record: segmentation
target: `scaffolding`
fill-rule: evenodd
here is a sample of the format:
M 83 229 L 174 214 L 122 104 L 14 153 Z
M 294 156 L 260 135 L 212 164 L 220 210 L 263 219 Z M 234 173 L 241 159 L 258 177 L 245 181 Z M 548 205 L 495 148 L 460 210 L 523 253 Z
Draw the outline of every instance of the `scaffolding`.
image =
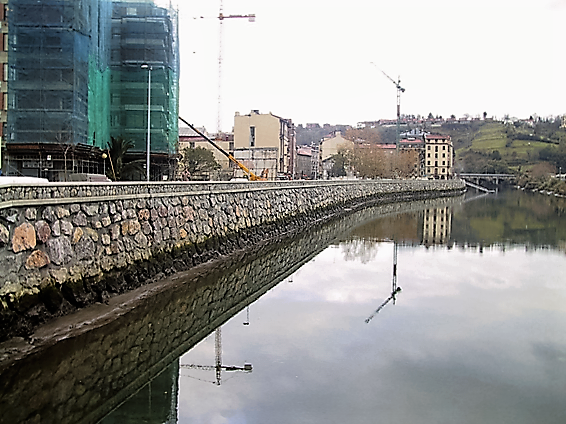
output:
M 75 152 L 74 146 L 86 146 L 106 150 L 112 136 L 134 141 L 133 154 L 145 152 L 147 127 L 147 93 L 151 88 L 151 153 L 166 164 L 176 154 L 178 135 L 178 83 L 179 69 L 178 46 L 178 13 L 169 2 L 169 7 L 158 6 L 154 0 L 10 0 L 8 69 L 8 112 L 6 141 L 12 169 L 23 173 L 24 158 L 30 165 L 31 146 L 36 146 L 36 152 L 49 150 L 51 154 L 71 148 Z M 152 67 L 152 85 L 148 87 L 148 70 L 140 68 L 143 63 Z
M 147 120 L 147 97 L 151 89 L 150 128 L 151 152 L 171 155 L 177 153 L 178 132 L 178 77 L 179 73 L 177 12 L 171 7 L 160 7 L 150 0 L 126 1 L 114 2 L 112 16 L 111 63 L 111 135 L 135 142 L 132 152 L 146 152 Z M 151 72 L 151 86 L 148 86 L 148 72 Z
M 9 20 L 9 84 L 8 143 L 45 143 L 94 145 L 94 137 L 101 139 L 109 135 L 109 114 L 103 100 L 98 100 L 98 96 L 104 97 L 110 87 L 104 77 L 107 72 L 103 43 L 91 41 L 106 39 L 104 32 L 109 30 L 110 1 L 98 0 L 58 0 L 54 1 L 20 0 L 11 0 Z

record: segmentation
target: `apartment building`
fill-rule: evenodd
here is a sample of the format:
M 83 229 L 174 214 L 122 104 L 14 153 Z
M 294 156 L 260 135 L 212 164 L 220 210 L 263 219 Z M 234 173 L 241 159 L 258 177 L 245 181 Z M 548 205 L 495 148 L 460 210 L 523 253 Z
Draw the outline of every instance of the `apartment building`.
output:
M 26 0 L 9 0 L 8 22 L 7 64 L 4 68 L 4 80 L 7 72 L 7 118 L 3 136 L 6 148 L 2 168 L 4 174 L 42 177 L 54 181 L 65 181 L 70 173 L 102 173 L 110 165 L 104 161 L 103 152 L 113 136 L 133 141 L 135 146 L 131 153 L 140 156 L 146 152 L 148 96 L 151 91 L 151 159 L 152 179 L 159 179 L 176 152 L 178 104 L 178 53 L 176 11 L 171 8 L 158 7 L 154 0 L 58 0 L 48 1 Z M 154 81 L 149 85 L 148 67 L 142 68 L 143 63 L 151 67 Z
M 454 151 L 451 137 L 447 135 L 431 134 L 427 134 L 424 136 L 425 146 L 425 163 L 426 175 L 428 178 L 441 179 L 449 179 L 453 177 L 454 173 L 453 163 L 454 157 Z
M 285 119 L 270 113 L 262 114 L 257 110 L 252 110 L 247 116 L 236 113 L 234 121 L 234 157 L 242 163 L 257 175 L 267 175 L 272 180 L 277 178 L 290 177 L 294 176 L 295 158 L 295 132 L 294 125 L 290 119 Z

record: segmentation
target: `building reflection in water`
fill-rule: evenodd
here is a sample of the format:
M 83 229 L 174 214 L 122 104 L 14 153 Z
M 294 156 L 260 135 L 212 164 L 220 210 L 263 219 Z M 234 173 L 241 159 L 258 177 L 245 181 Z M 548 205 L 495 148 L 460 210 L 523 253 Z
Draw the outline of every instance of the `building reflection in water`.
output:
M 450 240 L 452 221 L 452 212 L 450 207 L 447 206 L 443 207 L 427 209 L 424 211 L 422 243 L 427 247 L 432 245 L 441 244 L 445 244 Z
M 113 424 L 136 423 L 159 424 L 177 424 L 178 392 L 179 362 L 175 360 L 158 375 L 150 381 L 141 389 L 133 395 L 114 411 L 98 423 L 100 424 Z

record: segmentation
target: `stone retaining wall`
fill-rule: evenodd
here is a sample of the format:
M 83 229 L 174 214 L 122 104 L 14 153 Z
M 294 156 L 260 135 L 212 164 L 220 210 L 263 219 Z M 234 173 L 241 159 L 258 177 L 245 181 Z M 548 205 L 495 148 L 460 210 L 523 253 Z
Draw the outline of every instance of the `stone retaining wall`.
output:
M 191 267 L 216 257 L 287 232 L 291 233 L 333 214 L 369 203 L 438 197 L 462 192 L 465 187 L 463 181 L 418 181 L 384 180 L 380 181 L 222 183 L 118 183 L 108 184 L 90 183 L 23 185 L 0 188 L 0 340 L 17 335 L 26 336 L 40 323 L 95 302 L 103 302 L 113 295 L 131 290 L 150 281 Z

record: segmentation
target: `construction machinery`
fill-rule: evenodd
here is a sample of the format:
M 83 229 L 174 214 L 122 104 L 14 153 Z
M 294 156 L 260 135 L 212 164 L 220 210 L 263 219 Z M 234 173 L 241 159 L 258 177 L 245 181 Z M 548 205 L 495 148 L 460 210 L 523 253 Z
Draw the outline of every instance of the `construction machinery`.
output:
M 221 147 L 211 139 L 205 135 L 200 131 L 184 119 L 179 116 L 179 120 L 188 126 L 200 136 L 206 140 L 228 158 L 232 162 L 239 167 L 243 171 L 250 181 L 267 181 L 267 170 L 262 171 L 262 176 L 255 175 L 252 171 L 239 161 L 232 155 Z
M 396 137 L 396 146 L 397 150 L 399 149 L 400 139 L 400 120 L 401 116 L 400 112 L 401 98 L 401 93 L 405 93 L 405 89 L 400 85 L 400 76 L 397 81 L 396 81 L 388 75 L 382 70 L 380 70 L 395 86 L 397 90 L 397 114 Z M 372 61 L 371 64 L 377 67 Z

